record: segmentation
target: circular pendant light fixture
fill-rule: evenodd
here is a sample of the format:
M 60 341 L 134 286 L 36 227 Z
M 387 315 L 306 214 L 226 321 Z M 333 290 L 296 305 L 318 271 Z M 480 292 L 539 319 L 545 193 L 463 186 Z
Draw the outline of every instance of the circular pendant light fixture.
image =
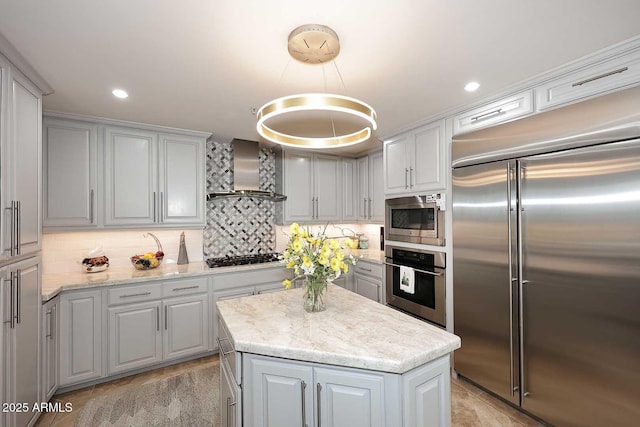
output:
M 257 112 L 257 131 L 265 139 L 282 145 L 305 148 L 331 148 L 348 146 L 366 141 L 377 127 L 377 116 L 375 110 L 367 104 L 354 98 L 328 93 L 308 93 L 282 97 L 264 104 Z M 310 24 L 297 27 L 288 36 L 288 50 L 291 57 L 305 64 L 322 64 L 334 60 L 340 51 L 338 35 L 330 28 L 323 25 Z M 305 119 L 311 119 L 310 114 L 321 114 L 328 111 L 332 131 L 329 135 L 313 136 L 305 135 L 301 132 L 277 129 L 289 117 L 301 116 Z M 344 116 L 352 129 L 345 132 L 336 132 L 335 116 Z M 336 71 L 341 78 L 336 65 Z

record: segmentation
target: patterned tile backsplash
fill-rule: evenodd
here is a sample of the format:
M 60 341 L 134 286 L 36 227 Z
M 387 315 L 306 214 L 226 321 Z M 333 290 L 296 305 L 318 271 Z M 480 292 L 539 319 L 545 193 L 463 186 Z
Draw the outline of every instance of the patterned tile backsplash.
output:
M 203 239 L 204 258 L 262 253 L 275 252 L 275 202 L 266 199 L 246 197 L 231 197 L 215 199 L 207 202 L 207 224 L 204 230 Z M 228 191 L 233 189 L 233 147 L 231 143 L 221 143 L 209 141 L 207 145 L 207 192 Z M 270 191 L 275 191 L 275 156 L 271 149 L 261 149 L 259 156 L 259 181 L 261 190 Z

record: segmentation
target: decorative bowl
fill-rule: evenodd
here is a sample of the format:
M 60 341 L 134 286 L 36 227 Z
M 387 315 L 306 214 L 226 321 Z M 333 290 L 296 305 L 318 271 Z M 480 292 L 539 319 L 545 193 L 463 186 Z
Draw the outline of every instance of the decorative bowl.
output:
M 84 258 L 81 263 L 83 271 L 89 273 L 93 273 L 100 272 L 106 270 L 109 266 L 109 259 L 105 256 L 100 256 L 98 257 Z
M 155 253 L 151 252 L 141 255 L 135 255 L 131 257 L 131 262 L 134 267 L 138 270 L 146 270 L 158 267 L 162 262 L 164 255 L 165 254 L 159 255 L 163 252 L 159 251 Z
M 151 236 L 155 241 L 157 245 L 157 251 L 153 252 L 148 252 L 142 255 L 135 255 L 130 258 L 131 262 L 134 267 L 138 270 L 146 270 L 158 267 L 162 262 L 164 255 L 161 244 L 159 240 L 153 233 L 147 233 L 142 236 L 145 237 Z

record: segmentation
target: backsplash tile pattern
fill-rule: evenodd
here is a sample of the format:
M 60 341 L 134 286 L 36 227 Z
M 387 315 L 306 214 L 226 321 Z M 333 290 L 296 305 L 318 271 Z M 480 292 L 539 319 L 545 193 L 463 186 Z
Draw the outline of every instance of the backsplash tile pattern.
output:
M 207 223 L 203 235 L 203 249 L 205 258 L 214 257 L 274 252 L 275 248 L 275 210 L 273 201 L 258 198 L 244 197 L 215 199 L 207 202 Z M 209 141 L 207 145 L 207 192 L 220 191 L 230 191 L 233 187 L 233 148 L 231 143 L 219 143 Z M 269 149 L 261 149 L 259 155 L 260 168 L 259 173 L 260 190 L 275 191 L 275 154 Z

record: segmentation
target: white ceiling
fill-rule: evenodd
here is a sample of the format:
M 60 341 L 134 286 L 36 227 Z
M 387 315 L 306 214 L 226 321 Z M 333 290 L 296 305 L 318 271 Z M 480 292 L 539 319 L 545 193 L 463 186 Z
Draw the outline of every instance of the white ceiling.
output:
M 251 109 L 277 97 L 299 92 L 324 91 L 322 66 L 310 66 L 291 61 L 287 51 L 287 36 L 292 29 L 308 22 L 331 26 L 340 36 L 341 52 L 336 61 L 346 86 L 346 94 L 367 102 L 377 110 L 380 123 L 376 138 L 388 136 L 440 111 L 481 99 L 507 86 L 639 34 L 640 1 L 636 0 L 347 0 L 108 0 L 0 0 L 0 30 L 56 91 L 44 99 L 45 109 L 83 114 L 212 132 L 216 140 L 258 139 Z M 342 86 L 331 89 L 336 70 L 330 64 L 324 67 L 329 89 L 345 95 Z M 111 95 L 112 88 L 125 88 L 131 96 L 122 102 Z M 482 84 L 474 94 L 464 92 L 463 85 L 472 79 Z

